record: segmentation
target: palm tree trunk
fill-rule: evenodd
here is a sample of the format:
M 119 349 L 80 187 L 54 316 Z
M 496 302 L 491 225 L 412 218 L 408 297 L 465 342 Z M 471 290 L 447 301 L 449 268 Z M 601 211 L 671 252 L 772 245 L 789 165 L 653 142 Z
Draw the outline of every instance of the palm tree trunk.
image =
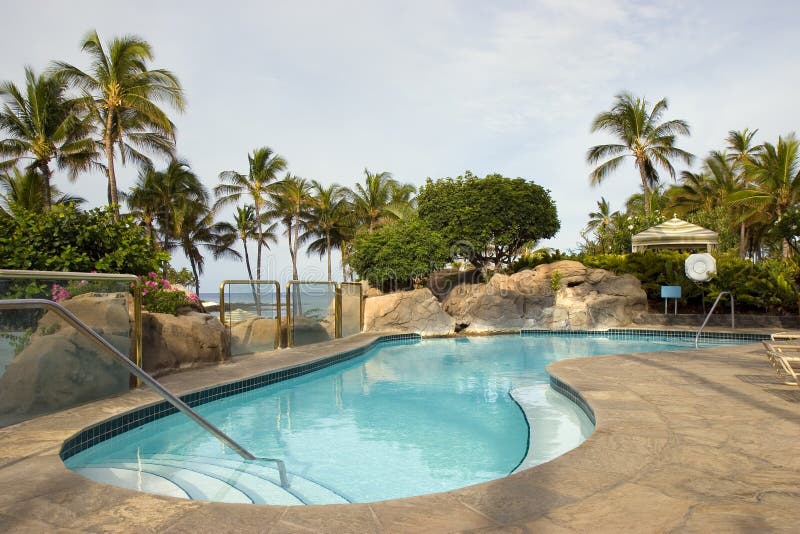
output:
M 747 231 L 745 223 L 741 221 L 740 226 L 740 236 L 739 251 L 739 255 L 740 259 L 745 259 L 747 247 L 746 248 L 747 235 Z
M 250 263 L 246 237 L 242 239 L 242 240 L 245 257 L 246 266 L 248 274 L 248 277 L 251 282 L 251 289 L 253 294 L 254 304 L 258 299 L 256 285 L 252 283 L 253 279 L 252 271 Z
M 258 242 L 257 243 L 257 264 L 256 266 L 257 280 L 261 280 L 262 249 L 263 235 L 263 230 L 261 221 L 259 204 L 258 199 L 254 199 L 254 208 L 257 227 Z M 259 317 L 261 314 L 260 292 L 254 292 L 254 301 L 256 309 L 256 313 Z M 249 261 L 248 264 L 248 272 L 250 273 L 249 268 Z M 252 273 L 250 275 L 252 280 Z
M 326 235 L 327 267 L 328 281 L 332 280 L 331 256 L 331 240 L 330 231 L 326 229 Z
M 649 223 L 650 211 L 650 193 L 646 178 L 644 165 L 640 165 L 637 163 L 639 169 L 643 192 L 643 200 L 645 216 Z
M 43 162 L 41 167 L 43 176 L 44 196 L 44 211 L 49 212 L 52 204 L 52 199 L 51 182 L 52 172 L 47 162 Z
M 292 261 L 293 263 L 293 279 L 298 280 L 299 278 L 297 270 L 298 245 L 299 239 L 299 218 L 297 223 L 294 226 L 294 237 L 292 245 L 293 247 Z
M 297 280 L 296 269 L 296 261 L 294 256 L 293 237 L 293 220 L 290 218 L 287 222 L 287 233 L 290 256 L 292 262 L 293 280 Z
M 104 137 L 104 145 L 107 162 L 108 192 L 108 197 L 109 205 L 112 206 L 112 213 L 114 221 L 119 221 L 119 207 L 118 194 L 114 166 L 113 141 L 111 137 L 112 119 L 112 114 L 109 110 L 107 114 Z
M 195 280 L 195 293 L 199 299 L 200 290 L 199 275 L 197 269 L 196 263 L 190 254 L 189 259 L 192 270 Z

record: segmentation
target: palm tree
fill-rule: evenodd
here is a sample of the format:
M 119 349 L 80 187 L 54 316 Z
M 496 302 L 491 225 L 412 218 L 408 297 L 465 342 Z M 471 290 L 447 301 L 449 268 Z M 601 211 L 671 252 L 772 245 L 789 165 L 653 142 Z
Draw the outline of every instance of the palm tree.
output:
M 327 280 L 332 281 L 331 253 L 333 249 L 341 246 L 341 229 L 347 226 L 348 211 L 349 205 L 347 201 L 347 189 L 337 184 L 333 184 L 327 187 L 316 181 L 312 181 L 311 187 L 313 192 L 308 213 L 307 231 L 300 237 L 300 241 L 305 242 L 311 240 L 307 250 L 310 253 L 318 253 L 321 258 L 322 254 L 327 254 Z
M 254 209 L 252 205 L 246 205 L 243 207 L 237 207 L 233 220 L 233 225 L 229 222 L 219 222 L 216 226 L 222 238 L 233 242 L 237 239 L 241 241 L 249 280 L 254 281 L 251 265 L 248 247 L 248 240 L 258 240 L 258 234 Z M 263 233 L 264 241 L 263 246 L 269 249 L 269 242 L 277 242 L 276 229 L 277 223 L 272 223 L 266 227 Z M 251 284 L 254 300 L 255 303 L 257 299 L 257 290 L 255 284 Z
M 204 271 L 204 257 L 201 251 L 201 247 L 211 251 L 215 259 L 227 257 L 241 258 L 240 254 L 232 248 L 235 238 L 226 233 L 219 223 L 214 223 L 214 213 L 205 204 L 198 202 L 184 202 L 175 211 L 174 230 L 175 241 L 170 242 L 170 249 L 180 248 L 189 261 L 195 280 L 195 292 L 199 297 L 200 291 L 200 284 L 199 280 Z
M 689 135 L 690 131 L 687 123 L 682 120 L 671 120 L 659 123 L 663 114 L 668 108 L 666 99 L 661 99 L 651 108 L 645 99 L 632 96 L 629 92 L 616 95 L 616 100 L 611 110 L 599 114 L 594 120 L 591 127 L 591 132 L 606 131 L 619 139 L 619 144 L 608 144 L 591 147 L 587 153 L 587 163 L 595 164 L 609 157 L 590 173 L 590 183 L 596 186 L 621 165 L 626 157 L 632 157 L 636 168 L 639 172 L 643 193 L 647 200 L 653 187 L 658 184 L 660 180 L 657 167 L 662 167 L 674 180 L 676 172 L 670 160 L 679 159 L 691 165 L 693 155 L 675 146 L 676 135 Z M 649 202 L 644 202 L 645 217 L 651 216 Z
M 261 280 L 262 250 L 265 236 L 264 224 L 269 222 L 264 217 L 267 211 L 267 198 L 279 173 L 285 170 L 287 166 L 286 160 L 272 151 L 270 147 L 261 147 L 253 151 L 252 155 L 248 155 L 248 174 L 242 174 L 235 171 L 224 171 L 218 176 L 222 183 L 214 188 L 214 193 L 216 197 L 215 210 L 220 207 L 237 203 L 244 197 L 248 197 L 252 202 L 254 212 L 257 234 L 257 246 L 256 275 L 257 279 Z
M 161 236 L 161 246 L 165 251 L 171 247 L 170 240 L 175 238 L 176 213 L 185 204 L 200 205 L 205 206 L 208 201 L 208 193 L 197 176 L 192 171 L 186 160 L 172 159 L 164 171 L 156 171 L 151 166 L 140 171 L 136 182 L 128 194 L 123 195 L 134 216 L 141 220 L 153 239 L 156 235 L 156 225 Z M 153 243 L 159 243 L 155 238 Z
M 611 212 L 610 203 L 602 196 L 601 200 L 597 202 L 597 212 L 589 212 L 589 220 L 585 228 L 584 233 L 594 232 L 597 236 L 603 253 L 607 253 L 607 247 L 605 242 L 608 231 L 612 228 L 612 218 L 620 212 L 617 211 Z
M 53 69 L 70 83 L 84 91 L 84 97 L 79 100 L 96 126 L 100 135 L 99 144 L 103 147 L 108 181 L 108 199 L 118 217 L 119 203 L 115 169 L 115 151 L 119 152 L 123 166 L 128 157 L 143 166 L 151 163 L 142 150 L 152 151 L 160 154 L 171 155 L 174 149 L 175 126 L 159 106 L 159 102 L 166 102 L 181 112 L 184 106 L 183 90 L 176 76 L 166 69 L 149 69 L 146 63 L 153 60 L 152 48 L 147 42 L 136 36 L 126 36 L 114 39 L 104 48 L 96 31 L 92 31 L 85 38 L 82 48 L 91 58 L 90 69 L 85 72 L 65 62 L 56 62 Z
M 793 133 L 779 138 L 777 144 L 764 143 L 762 153 L 744 165 L 745 172 L 750 182 L 744 189 L 729 196 L 731 204 L 744 206 L 743 219 L 757 221 L 768 224 L 780 219 L 787 210 L 800 202 L 800 162 L 798 155 L 799 144 Z M 791 251 L 790 245 L 787 240 L 783 240 L 783 257 L 788 258 Z
M 37 175 L 43 182 L 43 187 L 39 189 L 44 193 L 41 200 L 46 211 L 52 203 L 51 193 L 52 163 L 55 159 L 56 167 L 69 170 L 70 178 L 74 179 L 78 172 L 90 168 L 94 163 L 95 150 L 94 143 L 86 137 L 89 133 L 89 125 L 76 116 L 76 106 L 66 98 L 67 85 L 63 77 L 42 75 L 38 76 L 28 66 L 25 70 L 26 80 L 24 91 L 11 82 L 0 83 L 0 98 L 5 102 L 0 112 L 0 132 L 5 132 L 8 137 L 0 140 L 0 157 L 10 158 L 0 162 L 0 170 L 7 169 L 24 160 L 30 160 L 28 167 L 37 171 Z
M 736 176 L 736 180 L 741 188 L 747 188 L 749 185 L 749 180 L 745 171 L 745 165 L 753 163 L 754 159 L 760 157 L 763 152 L 763 145 L 755 144 L 753 139 L 758 130 L 749 131 L 746 127 L 744 130 L 738 131 L 730 130 L 726 139 L 727 143 L 729 161 Z M 740 228 L 739 253 L 740 258 L 744 259 L 747 253 L 748 229 L 748 222 L 741 218 L 740 213 Z
M 726 198 L 736 190 L 737 184 L 731 165 L 731 160 L 726 152 L 714 151 L 704 160 L 703 169 L 699 174 L 684 170 L 681 174 L 681 184 L 670 188 L 667 194 L 669 201 L 667 206 L 684 215 L 700 211 L 709 212 L 726 204 Z
M 410 204 L 414 190 L 413 186 L 406 184 L 402 185 L 395 180 L 389 172 L 372 173 L 366 168 L 364 169 L 365 179 L 364 184 L 357 184 L 352 198 L 353 206 L 357 220 L 371 232 L 379 225 L 387 220 L 394 220 L 398 218 L 398 213 L 406 206 Z
M 288 174 L 282 181 L 276 183 L 271 193 L 272 208 L 271 213 L 274 217 L 280 219 L 286 229 L 292 265 L 293 280 L 298 280 L 297 263 L 301 232 L 306 231 L 306 222 L 311 199 L 310 195 L 311 184 L 308 180 Z
M 22 171 L 17 167 L 13 167 L 10 171 L 0 174 L 0 210 L 13 214 L 26 211 L 33 212 L 40 212 L 45 209 L 44 181 L 35 169 L 28 168 Z M 72 203 L 78 205 L 86 202 L 84 198 L 61 193 L 56 186 L 50 185 L 50 194 L 53 204 L 63 204 Z

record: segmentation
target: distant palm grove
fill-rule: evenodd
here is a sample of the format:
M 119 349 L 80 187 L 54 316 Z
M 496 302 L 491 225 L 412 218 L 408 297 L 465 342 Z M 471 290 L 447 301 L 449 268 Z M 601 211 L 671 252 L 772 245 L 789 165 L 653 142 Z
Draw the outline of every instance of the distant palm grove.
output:
M 240 161 L 218 171 L 217 185 L 208 190 L 186 160 L 177 155 L 176 130 L 169 114 L 183 112 L 186 98 L 178 77 L 169 70 L 154 67 L 154 52 L 146 41 L 131 35 L 104 41 L 93 31 L 83 40 L 84 66 L 54 60 L 42 73 L 26 66 L 24 86 L 5 81 L 0 88 L 0 217 L 5 221 L 27 221 L 16 237 L 0 236 L 0 267 L 76 270 L 102 267 L 141 274 L 152 268 L 170 272 L 169 253 L 181 251 L 191 264 L 191 279 L 199 293 L 199 276 L 204 272 L 205 256 L 241 258 L 250 279 L 262 279 L 265 252 L 274 248 L 280 235 L 287 239 L 293 279 L 299 278 L 298 262 L 301 251 L 326 258 L 328 279 L 333 279 L 332 251 L 341 252 L 341 279 L 366 278 L 373 272 L 379 285 L 400 277 L 417 284 L 421 274 L 460 260 L 478 268 L 513 268 L 536 263 L 525 258 L 541 239 L 553 237 L 561 225 L 548 191 L 526 180 L 490 175 L 483 179 L 471 175 L 428 182 L 418 193 L 414 186 L 398 181 L 389 173 L 366 169 L 353 188 L 295 175 L 275 148 L 259 142 L 242 150 Z M 575 258 L 630 253 L 632 235 L 674 215 L 719 232 L 722 250 L 743 260 L 780 259 L 797 292 L 796 235 L 800 226 L 800 165 L 797 140 L 793 132 L 779 137 L 775 143 L 754 141 L 757 130 L 733 130 L 703 159 L 699 171 L 677 170 L 676 164 L 692 165 L 695 156 L 680 148 L 681 138 L 691 133 L 685 120 L 664 118 L 669 109 L 665 98 L 654 103 L 624 92 L 591 123 L 591 131 L 611 135 L 615 141 L 589 148 L 585 160 L 593 167 L 588 180 L 594 186 L 611 178 L 619 169 L 631 164 L 638 176 L 635 192 L 619 210 L 602 197 L 589 217 Z M 54 232 L 53 218 L 75 219 L 81 213 L 90 213 L 110 229 L 104 239 L 77 237 L 82 246 L 70 246 L 35 261 L 31 260 Z M 107 209 L 82 212 L 83 199 L 54 187 L 52 178 L 57 170 L 73 181 L 86 172 L 102 172 L 107 180 Z M 128 231 L 135 225 L 150 249 L 149 262 L 136 261 L 122 252 L 91 250 L 93 243 L 105 241 L 132 248 L 142 246 Z M 118 166 L 135 165 L 139 175 L 129 191 L 118 191 Z M 32 238 L 29 252 L 24 252 L 18 236 L 42 233 L 41 244 Z M 220 220 L 223 207 L 234 209 L 228 220 Z M 158 169 L 151 157 L 165 158 L 166 166 Z M 665 187 L 665 176 L 675 182 Z

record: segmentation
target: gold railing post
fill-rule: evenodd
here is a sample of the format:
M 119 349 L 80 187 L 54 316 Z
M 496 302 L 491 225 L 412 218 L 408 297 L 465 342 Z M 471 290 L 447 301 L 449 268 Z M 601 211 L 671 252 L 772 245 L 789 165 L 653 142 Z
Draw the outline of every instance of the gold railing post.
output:
M 335 335 L 334 337 L 338 339 L 342 337 L 342 299 L 341 284 L 338 284 L 334 286 L 335 288 L 335 329 Z
M 290 348 L 294 346 L 293 331 L 293 315 L 291 307 L 293 301 L 292 301 L 290 293 L 293 286 L 292 285 L 293 281 L 287 281 L 286 292 L 286 299 L 287 321 L 287 347 Z

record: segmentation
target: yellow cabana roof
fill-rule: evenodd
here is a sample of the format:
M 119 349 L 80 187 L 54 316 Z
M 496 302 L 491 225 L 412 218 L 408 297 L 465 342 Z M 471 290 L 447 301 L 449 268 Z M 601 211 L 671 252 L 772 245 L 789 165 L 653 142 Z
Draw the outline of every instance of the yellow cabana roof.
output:
M 708 252 L 714 251 L 719 243 L 719 237 L 716 232 L 682 220 L 674 217 L 669 220 L 637 234 L 632 237 L 632 252 L 641 252 L 648 249 L 698 249 L 705 247 Z

